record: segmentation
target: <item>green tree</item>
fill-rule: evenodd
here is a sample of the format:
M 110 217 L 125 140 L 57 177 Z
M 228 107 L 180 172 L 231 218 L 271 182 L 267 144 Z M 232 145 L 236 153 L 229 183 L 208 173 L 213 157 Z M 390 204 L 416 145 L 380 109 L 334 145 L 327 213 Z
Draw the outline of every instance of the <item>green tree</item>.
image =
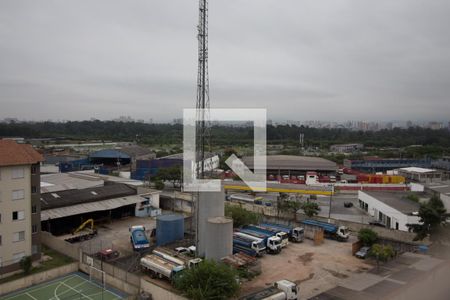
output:
M 222 263 L 217 263 L 211 260 L 204 260 L 197 266 L 195 268 L 184 270 L 182 275 L 176 278 L 174 283 L 176 288 L 181 291 L 184 295 L 190 299 L 199 300 L 208 300 L 206 299 L 222 300 L 229 299 L 237 295 L 239 289 L 239 285 L 236 280 L 237 276 L 237 272 L 229 266 Z
M 182 176 L 182 171 L 181 166 L 174 166 L 172 167 L 159 169 L 156 175 L 156 181 L 160 180 L 163 181 L 168 181 L 172 183 L 174 187 L 178 184 L 182 183 L 181 182 Z
M 377 268 L 379 271 L 379 267 L 380 261 L 385 262 L 389 259 L 393 257 L 395 253 L 391 245 L 387 245 L 375 244 L 374 245 L 373 244 L 369 253 L 370 256 L 375 258 L 377 263 Z
M 295 219 L 296 214 L 297 212 L 301 207 L 301 203 L 296 201 L 285 200 L 280 202 L 279 205 L 278 209 L 284 212 L 288 213 L 292 213 Z
M 378 235 L 376 232 L 369 228 L 363 228 L 359 231 L 358 235 L 358 239 L 365 245 L 363 246 L 372 246 L 378 239 Z
M 159 180 L 156 180 L 154 183 L 154 187 L 158 190 L 162 190 L 164 189 L 164 185 L 163 181 Z
M 32 261 L 30 256 L 24 256 L 20 261 L 20 267 L 21 267 L 25 274 L 29 274 L 31 270 L 32 266 Z
M 225 207 L 225 215 L 233 219 L 233 226 L 236 227 L 240 227 L 251 224 L 258 224 L 261 218 L 261 215 L 257 213 L 249 211 L 245 209 L 240 206 L 227 204 Z
M 426 203 L 421 203 L 419 210 L 420 221 L 422 224 L 418 225 L 410 226 L 416 234 L 415 240 L 420 240 L 424 239 L 427 235 L 432 233 L 438 229 L 442 225 L 446 218 L 446 210 L 443 203 L 437 195 L 433 195 Z
M 321 210 L 319 206 L 316 202 L 312 202 L 308 201 L 309 202 L 304 202 L 301 204 L 301 208 L 308 217 L 310 218 L 318 214 L 320 211 Z

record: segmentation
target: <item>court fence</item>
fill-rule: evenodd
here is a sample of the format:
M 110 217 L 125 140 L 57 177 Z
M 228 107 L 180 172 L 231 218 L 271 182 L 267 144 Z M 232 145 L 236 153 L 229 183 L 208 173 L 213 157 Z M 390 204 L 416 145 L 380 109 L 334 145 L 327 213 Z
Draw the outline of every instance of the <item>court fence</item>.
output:
M 114 265 L 96 258 L 90 254 L 82 251 L 82 259 L 79 264 L 79 269 L 87 274 L 91 274 L 91 266 L 101 271 L 105 272 L 105 284 L 111 286 L 131 295 L 135 295 L 139 294 L 140 288 L 140 276 L 126 271 Z
M 44 271 L 17 279 L 0 284 L 0 296 L 12 292 L 30 287 L 30 286 L 38 284 L 61 277 L 70 273 L 78 271 L 78 262 L 75 262 L 59 267 Z

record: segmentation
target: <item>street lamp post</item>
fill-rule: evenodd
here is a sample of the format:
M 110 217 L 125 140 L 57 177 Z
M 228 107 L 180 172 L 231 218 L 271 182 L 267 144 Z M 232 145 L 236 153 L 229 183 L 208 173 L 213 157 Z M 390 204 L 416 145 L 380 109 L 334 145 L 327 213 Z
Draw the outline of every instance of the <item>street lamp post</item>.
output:
M 331 184 L 331 193 L 329 201 L 329 210 L 328 219 L 330 220 L 328 220 L 330 223 L 331 215 L 332 199 L 332 197 L 334 193 L 334 186 L 335 185 Z

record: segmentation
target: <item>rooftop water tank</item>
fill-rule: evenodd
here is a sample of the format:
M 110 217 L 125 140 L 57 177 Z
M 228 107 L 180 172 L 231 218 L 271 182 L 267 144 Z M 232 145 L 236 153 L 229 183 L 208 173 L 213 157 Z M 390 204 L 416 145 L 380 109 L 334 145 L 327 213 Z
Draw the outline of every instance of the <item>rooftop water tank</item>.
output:
M 159 246 L 165 245 L 184 238 L 184 216 L 176 214 L 169 214 L 167 215 L 161 215 L 156 218 L 156 245 Z

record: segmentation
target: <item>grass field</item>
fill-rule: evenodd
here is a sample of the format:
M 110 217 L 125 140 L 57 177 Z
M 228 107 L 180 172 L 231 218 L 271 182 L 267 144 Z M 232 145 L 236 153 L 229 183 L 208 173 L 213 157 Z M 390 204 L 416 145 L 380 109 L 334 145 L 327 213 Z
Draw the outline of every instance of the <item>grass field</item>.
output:
M 105 290 L 98 284 L 90 281 L 85 275 L 75 273 L 64 277 L 26 289 L 1 297 L 0 300 L 68 300 L 70 299 L 74 300 L 78 299 L 91 300 L 108 300 L 125 299 L 125 296 L 121 295 L 118 293 L 107 289 Z

